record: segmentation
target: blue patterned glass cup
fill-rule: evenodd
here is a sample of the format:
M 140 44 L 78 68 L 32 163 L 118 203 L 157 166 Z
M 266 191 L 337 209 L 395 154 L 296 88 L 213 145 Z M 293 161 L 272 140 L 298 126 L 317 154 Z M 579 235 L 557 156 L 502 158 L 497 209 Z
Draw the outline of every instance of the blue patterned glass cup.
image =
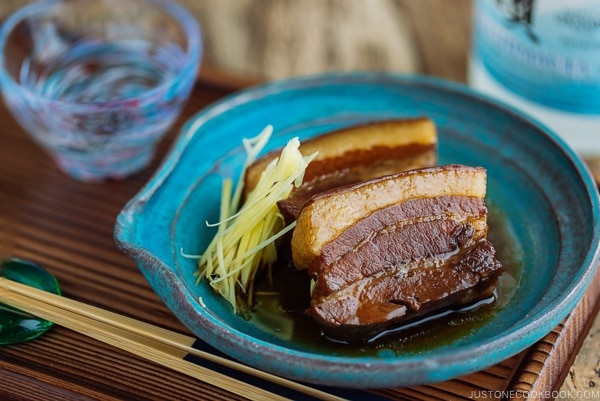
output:
M 16 120 L 54 159 L 61 170 L 73 177 L 85 181 L 98 181 L 124 178 L 145 168 L 153 158 L 156 146 L 178 116 L 193 87 L 202 54 L 201 32 L 197 21 L 182 6 L 167 0 L 44 0 L 26 6 L 7 18 L 0 29 L 0 85 L 5 103 Z

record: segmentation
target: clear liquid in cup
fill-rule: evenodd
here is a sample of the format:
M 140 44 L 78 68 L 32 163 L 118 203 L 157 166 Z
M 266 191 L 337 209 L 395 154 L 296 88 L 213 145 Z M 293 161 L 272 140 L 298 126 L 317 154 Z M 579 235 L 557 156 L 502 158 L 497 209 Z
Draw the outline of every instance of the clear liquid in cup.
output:
M 172 124 L 189 93 L 196 71 L 190 71 L 189 76 L 178 82 L 176 78 L 183 66 L 184 54 L 181 48 L 174 46 L 157 49 L 142 41 L 124 41 L 112 43 L 90 42 L 79 43 L 42 62 L 26 59 L 20 72 L 20 83 L 32 92 L 42 95 L 28 99 L 25 106 L 34 109 L 16 116 L 43 146 L 52 149 L 60 167 L 71 175 L 87 181 L 108 178 L 121 178 L 144 167 L 152 156 L 156 142 Z
M 29 69 L 30 62 L 25 64 L 22 73 L 23 84 L 32 90 L 48 98 L 77 103 L 96 103 L 133 98 L 157 87 L 162 83 L 174 77 L 177 71 L 176 56 L 170 60 L 168 56 L 161 58 L 144 49 L 143 41 L 138 44 L 132 43 L 127 46 L 120 44 L 95 44 L 91 42 L 78 45 L 46 65 L 38 72 Z

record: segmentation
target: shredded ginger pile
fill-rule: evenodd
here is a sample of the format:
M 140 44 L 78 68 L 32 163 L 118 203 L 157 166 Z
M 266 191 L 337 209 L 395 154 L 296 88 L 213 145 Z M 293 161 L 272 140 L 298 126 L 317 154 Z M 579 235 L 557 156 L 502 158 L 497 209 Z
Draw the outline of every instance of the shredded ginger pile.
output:
M 199 261 L 199 277 L 206 279 L 213 289 L 230 302 L 236 313 L 242 313 L 252 305 L 254 279 L 263 268 L 270 269 L 277 256 L 276 241 L 295 227 L 295 222 L 286 226 L 277 206 L 277 202 L 288 197 L 294 186 L 299 186 L 302 182 L 306 167 L 317 154 L 304 157 L 299 150 L 300 141 L 296 138 L 290 140 L 281 152 L 280 156 L 268 165 L 254 188 L 248 195 L 243 205 L 239 208 L 244 181 L 245 172 L 248 166 L 254 162 L 272 134 L 272 126 L 267 126 L 256 138 L 242 140 L 246 154 L 246 160 L 234 194 L 232 194 L 232 180 L 228 178 L 223 181 L 219 222 L 215 224 L 206 223 L 217 227 L 217 232 Z

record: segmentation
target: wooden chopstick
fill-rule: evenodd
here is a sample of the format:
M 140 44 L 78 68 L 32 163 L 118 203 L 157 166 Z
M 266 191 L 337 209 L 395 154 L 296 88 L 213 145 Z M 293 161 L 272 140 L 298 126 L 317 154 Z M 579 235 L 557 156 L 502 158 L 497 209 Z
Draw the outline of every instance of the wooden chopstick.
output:
M 37 289 L 5 278 L 0 276 L 0 302 L 60 325 L 150 360 L 218 387 L 253 400 L 284 400 L 285 398 L 239 380 L 182 359 L 188 354 L 193 355 L 212 362 L 280 385 L 322 400 L 344 400 L 337 396 L 248 366 L 192 347 L 195 338 L 174 332 L 54 294 Z

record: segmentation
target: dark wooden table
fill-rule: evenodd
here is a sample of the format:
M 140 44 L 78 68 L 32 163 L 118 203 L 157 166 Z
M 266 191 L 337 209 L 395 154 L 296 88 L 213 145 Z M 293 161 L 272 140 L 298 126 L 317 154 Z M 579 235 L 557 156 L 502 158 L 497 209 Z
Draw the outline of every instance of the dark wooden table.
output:
M 45 153 L 29 139 L 0 103 L 0 258 L 17 257 L 29 259 L 43 265 L 59 279 L 65 296 L 183 333 L 190 333 L 158 299 L 132 261 L 119 252 L 113 241 L 113 227 L 116 216 L 124 205 L 147 181 L 168 149 L 175 134 L 192 114 L 237 88 L 242 82 L 212 75 L 209 79 L 200 80 L 181 118 L 161 145 L 153 164 L 143 172 L 124 181 L 95 184 L 81 183 L 63 175 Z M 41 338 L 23 344 L 0 347 L 0 400 L 222 400 L 241 399 L 222 389 L 213 387 L 61 327 L 56 326 Z M 483 398 L 484 391 L 490 399 L 493 391 L 508 391 L 504 395 L 517 394 L 516 390 L 544 391 L 558 389 L 568 371 L 598 308 L 600 281 L 598 276 L 586 296 L 567 320 L 530 349 L 482 372 L 435 385 L 379 391 L 393 399 L 404 400 L 423 399 L 427 400 Z

